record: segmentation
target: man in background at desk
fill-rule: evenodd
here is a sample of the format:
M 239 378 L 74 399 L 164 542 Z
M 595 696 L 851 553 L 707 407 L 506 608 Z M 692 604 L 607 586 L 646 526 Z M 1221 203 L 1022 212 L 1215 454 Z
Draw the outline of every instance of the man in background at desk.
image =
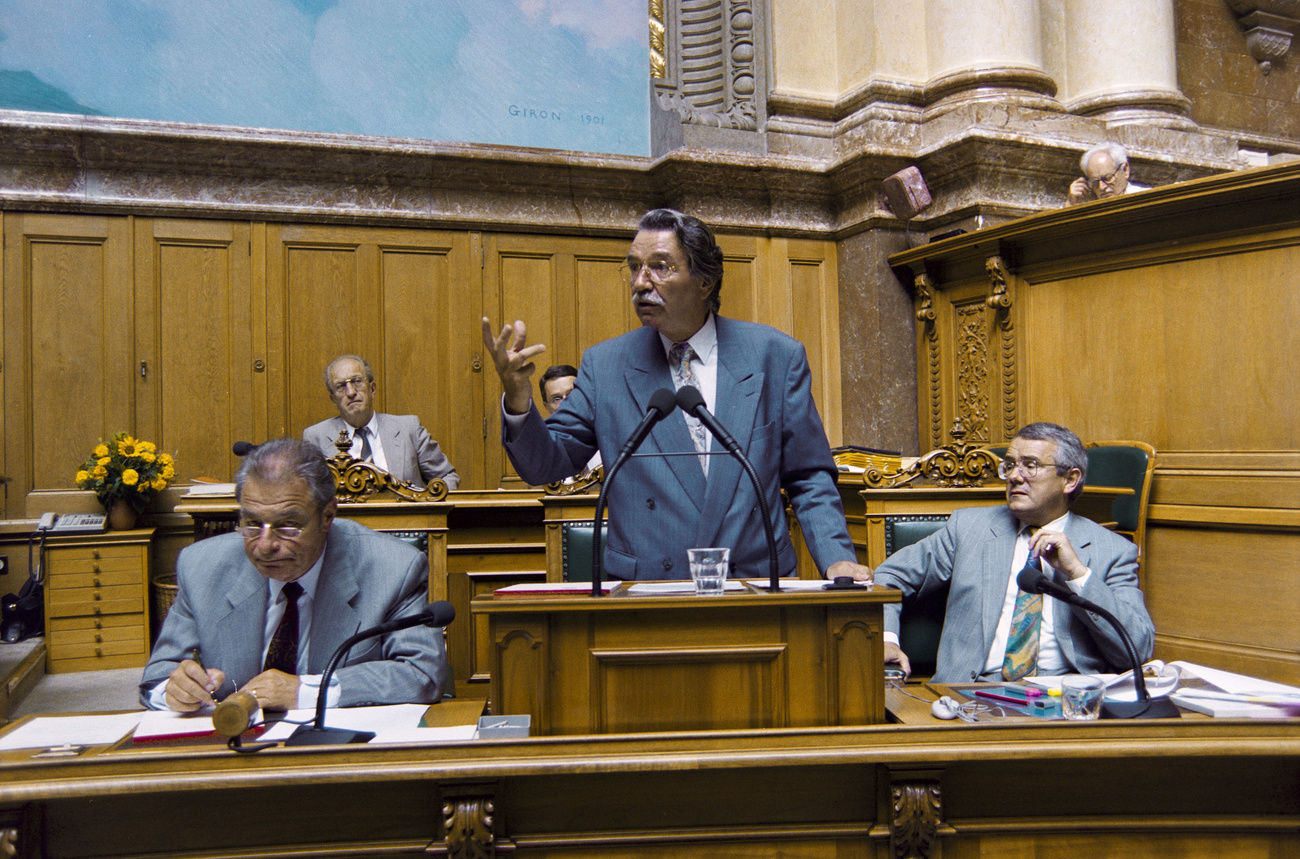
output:
M 1075 205 L 1097 199 L 1102 199 L 1150 189 L 1129 180 L 1130 170 L 1127 153 L 1124 147 L 1116 143 L 1105 143 L 1087 150 L 1081 158 L 1080 167 L 1083 176 L 1073 181 L 1069 188 L 1067 205 Z
M 572 391 L 577 381 L 577 369 L 569 365 L 552 365 L 543 374 L 539 384 L 543 406 L 547 412 L 548 417 L 556 413 Z M 586 476 L 602 465 L 601 453 L 597 451 L 588 462 L 584 470 L 573 477 L 564 479 L 566 484 Z
M 624 279 L 642 327 L 586 350 L 574 390 L 553 417 L 543 420 L 534 405 L 530 380 L 541 344 L 526 345 L 526 326 L 519 320 L 494 336 L 489 318 L 482 318 L 482 334 L 503 386 L 503 445 L 522 479 L 536 486 L 574 475 L 597 450 L 609 464 L 641 420 L 655 391 L 694 387 L 758 470 L 775 532 L 780 574 L 794 574 L 796 557 L 784 518 L 780 489 L 786 489 L 816 566 L 822 574 L 870 577 L 870 569 L 857 565 L 835 481 L 836 468 L 811 393 L 811 373 L 803 345 L 773 328 L 718 316 L 724 257 L 710 229 L 698 219 L 670 209 L 656 209 L 642 217 L 623 266 Z M 605 573 L 617 580 L 689 579 L 688 547 L 727 546 L 736 577 L 766 577 L 769 571 L 768 550 L 758 499 L 741 466 L 730 456 L 709 457 L 711 441 L 700 421 L 675 409 L 654 426 L 636 458 L 629 460 L 608 490 L 609 527 L 603 562 Z
M 1007 483 L 1007 505 L 955 510 L 942 530 L 888 557 L 875 571 L 875 582 L 903 590 L 904 600 L 949 590 L 934 680 L 945 683 L 1018 679 L 1029 674 L 1099 673 L 1128 670 L 1132 663 L 1122 641 L 1108 622 L 1046 595 L 1028 595 L 1018 589 L 1017 574 L 1031 557 L 1045 563 L 1042 572 L 1115 615 L 1129 634 L 1143 662 L 1152 654 L 1154 629 L 1138 585 L 1136 548 L 1132 543 L 1068 509 L 1082 488 L 1087 468 L 1087 455 L 1075 433 L 1056 424 L 1036 423 L 1024 427 L 1011 442 L 998 470 Z M 885 661 L 897 663 L 910 674 L 910 662 L 898 645 L 900 605 L 885 605 Z
M 349 455 L 358 460 L 368 461 L 398 479 L 422 488 L 432 479 L 442 479 L 450 491 L 458 488 L 459 476 L 416 416 L 375 413 L 373 404 L 376 387 L 372 368 L 366 360 L 356 355 L 343 355 L 334 359 L 325 369 L 324 380 L 330 397 L 339 415 L 305 428 L 302 438 L 318 447 L 328 459 L 337 454 L 336 441 L 341 431 L 346 431 L 353 442 Z
M 420 612 L 427 602 L 428 566 L 425 555 L 406 543 L 336 516 L 334 476 L 316 447 L 292 438 L 262 444 L 246 456 L 236 476 L 236 497 L 240 507 L 239 531 L 199 541 L 181 552 L 178 562 L 178 595 L 166 618 L 140 685 L 142 703 L 151 708 L 191 711 L 241 690 L 252 693 L 264 709 L 315 708 L 321 674 L 340 643 L 360 630 Z M 327 698 L 328 706 L 400 703 L 435 703 L 451 686 L 441 629 L 418 626 L 360 642 L 337 670 Z

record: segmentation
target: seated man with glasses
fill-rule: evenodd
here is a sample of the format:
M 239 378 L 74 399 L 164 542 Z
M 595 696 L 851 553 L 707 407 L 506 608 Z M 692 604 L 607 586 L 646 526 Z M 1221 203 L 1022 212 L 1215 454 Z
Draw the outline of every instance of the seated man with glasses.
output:
M 1142 661 L 1150 659 L 1155 631 L 1139 587 L 1136 545 L 1069 509 L 1083 487 L 1088 458 L 1076 434 L 1051 423 L 1035 423 L 1022 428 L 1010 444 L 998 472 L 1007 481 L 1005 506 L 956 509 L 941 530 L 887 558 L 875 571 L 875 582 L 902 589 L 905 599 L 948 591 L 934 681 L 952 683 L 1018 679 L 1026 675 L 1120 672 L 1132 667 L 1128 652 L 1111 625 L 1085 611 L 1049 597 L 1024 594 L 1017 588 L 1017 575 L 1030 559 L 1037 559 L 1046 575 L 1114 614 L 1127 631 Z M 910 672 L 908 657 L 898 646 L 900 605 L 885 605 L 885 659 Z
M 1105 143 L 1087 150 L 1080 159 L 1080 166 L 1083 176 L 1073 181 L 1069 188 L 1067 205 L 1075 205 L 1097 199 L 1102 199 L 1148 189 L 1148 187 L 1129 181 L 1130 170 L 1127 153 L 1124 147 L 1115 143 Z
M 539 387 L 542 397 L 542 404 L 548 416 L 554 415 L 572 391 L 577 381 L 578 370 L 570 364 L 549 366 L 539 381 Z M 601 453 L 597 451 L 588 462 L 583 471 L 573 477 L 564 479 L 566 484 L 590 473 L 602 465 Z
M 334 476 L 317 447 L 296 439 L 278 439 L 259 446 L 246 456 L 236 476 L 236 495 L 240 510 L 239 531 L 198 541 L 181 552 L 177 564 L 178 591 L 139 684 L 144 706 L 190 712 L 242 690 L 254 695 L 264 710 L 314 709 L 321 677 L 336 648 L 349 636 L 387 621 L 419 613 L 429 600 L 427 556 L 402 541 L 336 516 Z M 328 706 L 435 702 L 452 689 L 441 630 L 418 626 L 362 641 L 352 648 L 335 672 L 327 697 Z
M 341 431 L 346 431 L 352 440 L 351 457 L 370 462 L 394 477 L 420 488 L 433 479 L 442 479 L 451 491 L 459 485 L 459 475 L 416 416 L 375 413 L 374 400 L 376 388 L 374 372 L 366 360 L 356 355 L 341 355 L 329 363 L 324 372 L 325 386 L 339 415 L 308 427 L 303 431 L 303 439 L 315 445 L 330 459 L 337 454 L 336 441 Z

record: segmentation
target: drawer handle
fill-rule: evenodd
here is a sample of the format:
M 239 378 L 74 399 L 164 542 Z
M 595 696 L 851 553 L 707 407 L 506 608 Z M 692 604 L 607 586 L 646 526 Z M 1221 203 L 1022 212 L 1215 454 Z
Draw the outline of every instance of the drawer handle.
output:
M 94 640 L 97 642 L 102 642 L 102 637 L 99 633 L 94 636 Z
M 95 587 L 100 587 L 101 585 L 101 581 L 97 575 L 93 580 L 93 583 Z
M 95 606 L 92 610 L 94 615 L 99 615 L 101 614 L 101 610 L 99 606 Z
M 97 618 L 94 622 L 95 629 L 96 628 L 102 628 L 102 621 L 98 619 Z
M 101 593 L 97 592 L 96 591 L 93 595 L 93 599 L 97 601 L 102 599 Z
M 92 552 L 92 557 L 95 559 L 100 559 L 101 555 L 98 549 L 94 549 Z
M 98 564 L 92 564 L 92 573 L 97 574 L 101 572 L 101 570 Z
M 95 649 L 95 655 L 98 657 L 103 655 L 102 650 L 101 648 L 97 647 Z

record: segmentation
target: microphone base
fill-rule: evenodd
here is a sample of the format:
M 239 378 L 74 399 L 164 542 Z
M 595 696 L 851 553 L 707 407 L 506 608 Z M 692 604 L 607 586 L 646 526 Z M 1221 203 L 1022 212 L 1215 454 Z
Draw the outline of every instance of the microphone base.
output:
M 1168 696 L 1151 698 L 1147 701 L 1125 702 L 1111 702 L 1103 701 L 1101 712 L 1101 719 L 1142 719 L 1165 718 L 1180 718 L 1181 714 L 1176 705 Z
M 285 742 L 285 746 L 328 745 L 363 743 L 368 742 L 375 737 L 375 732 L 361 731 L 348 729 L 323 727 L 319 728 L 309 725 L 302 725 Z

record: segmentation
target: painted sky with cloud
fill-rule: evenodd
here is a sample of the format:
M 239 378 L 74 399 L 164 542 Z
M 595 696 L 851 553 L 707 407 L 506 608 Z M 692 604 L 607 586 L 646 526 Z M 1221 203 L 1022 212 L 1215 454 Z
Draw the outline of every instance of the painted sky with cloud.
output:
M 488 143 L 628 154 L 649 153 L 649 94 L 645 0 L 39 0 L 0 0 L 0 108 L 75 110 L 129 118 Z

